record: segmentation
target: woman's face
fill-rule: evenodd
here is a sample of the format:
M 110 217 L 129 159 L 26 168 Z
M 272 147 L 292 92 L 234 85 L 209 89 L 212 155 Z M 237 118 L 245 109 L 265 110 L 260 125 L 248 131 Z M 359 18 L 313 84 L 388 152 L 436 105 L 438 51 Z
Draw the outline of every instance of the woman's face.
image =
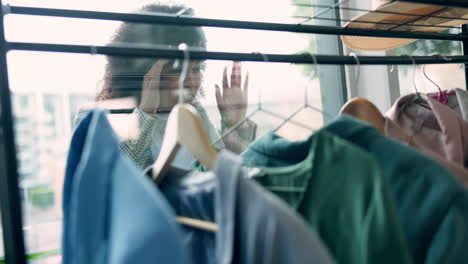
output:
M 160 81 L 159 93 L 160 97 L 160 109 L 169 109 L 173 106 L 178 103 L 178 84 L 181 73 L 182 63 L 177 63 L 180 64 L 176 67 L 174 67 L 174 61 L 169 61 L 163 68 L 161 72 Z M 202 71 L 204 66 L 204 62 L 190 62 L 187 73 L 184 82 L 185 93 L 192 96 L 185 98 L 184 102 L 191 103 L 195 97 L 201 85 L 202 79 Z

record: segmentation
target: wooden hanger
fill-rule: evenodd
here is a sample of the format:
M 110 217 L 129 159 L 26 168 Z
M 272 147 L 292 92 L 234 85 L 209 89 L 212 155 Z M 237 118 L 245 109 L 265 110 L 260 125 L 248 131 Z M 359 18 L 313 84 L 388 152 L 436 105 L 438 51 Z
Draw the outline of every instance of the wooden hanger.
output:
M 385 118 L 379 110 L 373 103 L 366 99 L 357 97 L 350 100 L 340 109 L 340 114 L 347 114 L 354 117 L 366 122 L 370 124 L 383 134 L 385 131 Z
M 169 115 L 162 146 L 161 151 L 152 169 L 152 178 L 157 183 L 161 182 L 164 176 L 181 147 L 185 148 L 199 161 L 210 170 L 214 168 L 214 165 L 217 158 L 217 152 L 211 145 L 209 140 L 203 128 L 201 120 L 193 107 L 187 104 L 176 104 Z M 214 232 L 218 230 L 217 224 L 210 222 L 192 218 L 177 216 L 176 221 L 182 224 L 207 231 Z
M 201 120 L 193 106 L 186 104 L 176 104 L 173 108 L 168 118 L 162 145 L 160 153 L 152 169 L 152 174 L 153 180 L 157 183 L 161 182 L 162 178 L 174 159 L 181 146 L 185 148 L 199 161 L 210 170 L 214 169 L 214 164 L 217 158 L 217 152 L 212 146 L 209 139 L 204 130 Z
M 184 51 L 185 56 L 181 75 L 179 79 L 179 103 L 174 106 L 168 118 L 162 145 L 160 153 L 153 166 L 152 171 L 152 178 L 157 183 L 161 182 L 166 173 L 176 156 L 182 146 L 186 149 L 199 161 L 207 168 L 213 170 L 218 155 L 217 151 L 213 148 L 207 135 L 203 127 L 201 119 L 192 105 L 183 103 L 183 93 L 184 89 L 183 84 L 187 72 L 189 59 L 187 45 L 178 47 Z M 176 219 L 179 223 L 211 232 L 215 232 L 219 229 L 216 223 L 185 217 L 178 216 Z

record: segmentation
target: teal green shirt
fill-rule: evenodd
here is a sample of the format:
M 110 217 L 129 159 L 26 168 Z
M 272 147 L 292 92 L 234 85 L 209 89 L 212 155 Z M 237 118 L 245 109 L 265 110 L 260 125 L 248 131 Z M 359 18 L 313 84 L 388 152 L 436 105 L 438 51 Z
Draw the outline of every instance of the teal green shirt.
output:
M 246 166 L 259 168 L 261 173 L 253 177 L 256 181 L 283 199 L 304 217 L 304 218 L 319 235 L 339 263 L 365 264 L 370 263 L 412 263 L 388 188 L 387 183 L 376 160 L 366 152 L 327 132 L 321 130 L 305 141 L 297 142 L 290 142 L 271 132 L 253 143 L 242 155 Z
M 463 186 L 441 165 L 419 152 L 415 149 L 404 145 L 383 135 L 369 125 L 348 116 L 341 116 L 323 129 L 351 142 L 352 142 L 374 156 L 383 169 L 384 175 L 388 180 L 399 212 L 400 221 L 416 263 L 436 264 L 443 263 L 468 263 L 468 194 Z

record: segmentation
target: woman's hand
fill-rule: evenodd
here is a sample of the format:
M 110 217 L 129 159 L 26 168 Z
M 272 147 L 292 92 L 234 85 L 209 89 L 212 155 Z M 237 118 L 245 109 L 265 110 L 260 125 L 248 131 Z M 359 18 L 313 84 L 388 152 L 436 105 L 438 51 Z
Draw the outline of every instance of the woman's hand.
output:
M 241 62 L 233 62 L 232 70 L 230 80 L 228 82 L 227 71 L 227 66 L 224 70 L 223 75 L 223 90 L 222 95 L 219 85 L 215 84 L 217 105 L 224 123 L 229 127 L 234 125 L 242 120 L 246 117 L 248 98 L 248 91 L 249 73 L 246 74 L 244 82 L 244 88 L 241 87 L 242 79 Z
M 169 60 L 165 59 L 161 59 L 157 61 L 145 75 L 144 77 L 142 89 L 141 100 L 139 107 L 139 109 L 147 113 L 152 114 L 156 113 L 160 105 L 160 94 L 159 96 L 161 74 L 163 67 L 167 64 Z

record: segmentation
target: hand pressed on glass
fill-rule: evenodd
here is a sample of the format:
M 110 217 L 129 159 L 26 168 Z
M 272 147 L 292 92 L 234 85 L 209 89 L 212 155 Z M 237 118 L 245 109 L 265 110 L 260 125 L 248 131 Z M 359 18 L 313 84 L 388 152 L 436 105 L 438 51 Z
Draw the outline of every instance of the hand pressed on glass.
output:
M 233 62 L 232 70 L 230 80 L 228 82 L 227 70 L 227 66 L 224 70 L 222 83 L 223 89 L 222 95 L 219 85 L 216 84 L 216 97 L 217 103 L 223 122 L 229 127 L 234 125 L 244 119 L 245 119 L 246 115 L 248 99 L 248 92 L 249 72 L 246 73 L 244 83 L 244 87 L 242 90 L 242 77 L 241 62 Z

